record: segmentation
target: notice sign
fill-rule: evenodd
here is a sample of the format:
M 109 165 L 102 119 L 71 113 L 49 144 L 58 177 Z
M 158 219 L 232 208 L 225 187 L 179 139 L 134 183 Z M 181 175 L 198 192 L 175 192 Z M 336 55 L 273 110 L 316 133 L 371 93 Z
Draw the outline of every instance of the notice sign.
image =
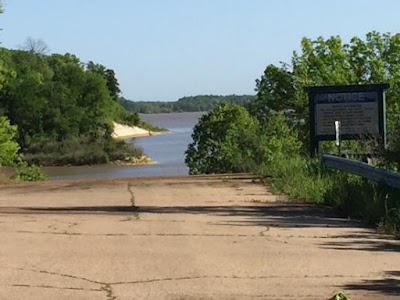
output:
M 315 103 L 315 130 L 317 135 L 335 135 L 335 121 L 340 121 L 341 127 L 341 134 L 377 136 L 379 133 L 379 117 L 378 92 L 358 92 L 356 93 L 329 93 L 316 95 L 314 99 Z
M 326 140 L 338 140 L 337 133 L 335 129 L 335 124 L 340 124 L 340 140 L 352 140 L 373 138 L 378 140 L 384 147 L 386 143 L 385 91 L 389 88 L 389 84 L 376 84 L 372 85 L 331 86 L 308 87 L 309 101 L 309 108 L 311 155 L 318 153 L 318 142 Z

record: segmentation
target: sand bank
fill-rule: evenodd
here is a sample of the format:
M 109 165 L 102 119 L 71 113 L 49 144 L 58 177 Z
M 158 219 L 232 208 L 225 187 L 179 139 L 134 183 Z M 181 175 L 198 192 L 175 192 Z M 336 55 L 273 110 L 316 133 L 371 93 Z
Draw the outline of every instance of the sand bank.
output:
M 134 138 L 139 137 L 143 137 L 155 135 L 160 133 L 151 131 L 135 126 L 131 126 L 120 124 L 115 122 L 113 123 L 114 127 L 114 131 L 112 135 L 113 138 L 117 139 Z

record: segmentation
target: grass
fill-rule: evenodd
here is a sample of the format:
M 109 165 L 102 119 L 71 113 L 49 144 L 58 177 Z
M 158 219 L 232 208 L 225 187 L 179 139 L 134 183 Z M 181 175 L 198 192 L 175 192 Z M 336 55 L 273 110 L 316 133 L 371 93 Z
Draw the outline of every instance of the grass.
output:
M 287 195 L 291 198 L 299 201 L 315 203 L 327 205 L 334 207 L 341 211 L 344 215 L 361 220 L 366 224 L 378 226 L 379 224 L 389 232 L 399 237 L 400 227 L 400 191 L 394 190 L 385 186 L 366 180 L 358 176 L 338 171 L 328 169 L 322 166 L 318 159 L 310 159 L 298 156 L 285 159 L 273 160 L 273 163 L 259 167 L 255 172 L 264 177 L 266 182 L 270 185 L 275 192 L 279 192 Z

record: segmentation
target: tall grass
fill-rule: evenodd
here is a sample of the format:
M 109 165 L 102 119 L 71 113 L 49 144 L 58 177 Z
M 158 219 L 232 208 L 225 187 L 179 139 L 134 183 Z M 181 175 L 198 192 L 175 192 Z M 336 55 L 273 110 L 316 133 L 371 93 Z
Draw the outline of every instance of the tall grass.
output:
M 307 202 L 323 203 L 326 191 L 332 184 L 332 180 L 324 175 L 322 170 L 316 160 L 310 160 L 300 157 L 292 157 L 285 159 L 281 159 L 275 160 L 267 165 L 263 165 L 256 170 L 256 173 L 261 174 L 266 180 L 275 192 L 281 192 L 295 199 Z
M 304 157 L 299 156 L 282 159 L 275 159 L 271 163 L 260 166 L 254 171 L 263 176 L 268 184 L 272 187 L 275 192 L 281 192 L 298 201 L 309 202 L 328 205 L 336 208 L 344 215 L 361 220 L 367 224 L 374 225 L 381 224 L 392 233 L 399 235 L 400 223 L 400 192 L 379 184 L 364 179 L 358 176 L 338 171 L 328 169 L 322 166 L 318 159 L 311 159 Z

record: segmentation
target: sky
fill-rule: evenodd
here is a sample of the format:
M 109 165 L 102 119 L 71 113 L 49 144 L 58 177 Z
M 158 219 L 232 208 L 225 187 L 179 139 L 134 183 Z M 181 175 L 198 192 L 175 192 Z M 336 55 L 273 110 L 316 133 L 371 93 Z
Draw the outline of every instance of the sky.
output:
M 355 36 L 363 38 L 367 32 L 374 31 L 396 33 L 400 32 L 400 1 L 394 0 L 204 0 L 2 0 L 5 12 L 0 17 L 0 41 L 3 47 L 19 49 L 28 38 L 41 39 L 48 45 L 51 53 L 73 53 L 84 62 L 93 61 L 114 70 L 124 97 L 134 101 L 175 101 L 184 96 L 207 95 L 255 94 L 255 80 L 261 77 L 267 65 L 290 61 L 293 50 L 298 51 L 302 36 L 314 39 L 320 36 L 327 37 L 340 35 L 345 43 Z

